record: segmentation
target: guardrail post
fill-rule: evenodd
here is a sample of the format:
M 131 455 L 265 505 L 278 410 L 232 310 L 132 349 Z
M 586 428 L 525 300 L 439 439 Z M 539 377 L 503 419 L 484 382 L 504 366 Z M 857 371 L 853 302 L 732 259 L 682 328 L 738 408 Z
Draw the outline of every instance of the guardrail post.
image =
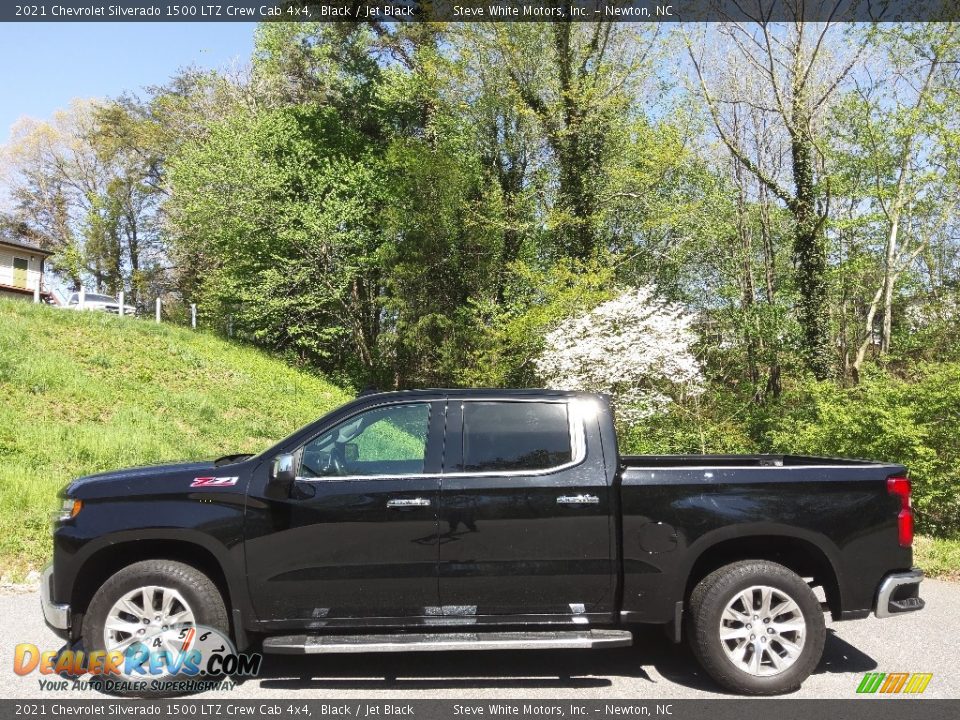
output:
M 161 299 L 158 297 L 155 304 L 155 319 L 156 323 L 161 323 Z
M 82 311 L 85 307 L 85 288 L 81 287 L 79 291 L 78 306 Z
M 121 318 L 125 316 L 125 291 L 120 291 L 118 296 L 119 304 L 119 310 L 118 314 Z

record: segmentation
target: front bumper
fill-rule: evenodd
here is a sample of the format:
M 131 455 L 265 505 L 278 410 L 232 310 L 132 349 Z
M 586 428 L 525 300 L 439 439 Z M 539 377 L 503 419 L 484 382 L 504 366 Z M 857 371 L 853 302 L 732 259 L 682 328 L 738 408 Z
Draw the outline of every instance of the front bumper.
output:
M 923 609 L 925 603 L 919 596 L 919 586 L 923 578 L 923 572 L 918 568 L 913 568 L 909 572 L 893 573 L 885 576 L 878 589 L 875 612 L 877 618 L 886 618 Z
M 41 603 L 42 610 L 46 624 L 59 636 L 64 638 L 68 636 L 71 625 L 71 609 L 69 604 L 56 603 L 52 601 L 52 594 L 53 564 L 49 563 L 44 569 L 41 575 L 40 585 Z

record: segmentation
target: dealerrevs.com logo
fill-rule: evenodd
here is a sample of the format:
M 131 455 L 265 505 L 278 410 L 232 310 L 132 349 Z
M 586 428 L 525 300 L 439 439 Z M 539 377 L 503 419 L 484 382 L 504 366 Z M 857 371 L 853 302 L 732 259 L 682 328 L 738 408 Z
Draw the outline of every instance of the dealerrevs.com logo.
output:
M 920 694 L 924 692 L 933 677 L 933 673 L 889 673 L 873 672 L 865 675 L 858 686 L 856 692 L 860 694 Z
M 203 626 L 171 628 L 143 642 L 133 642 L 123 649 L 86 652 L 82 650 L 42 651 L 34 644 L 17 644 L 14 655 L 14 673 L 23 676 L 36 672 L 40 675 L 40 690 L 45 691 L 82 690 L 92 687 L 101 691 L 123 694 L 149 693 L 153 694 L 197 692 L 214 689 L 232 689 L 233 684 L 227 676 L 256 676 L 259 672 L 263 656 L 256 653 L 238 653 L 231 640 L 218 630 Z

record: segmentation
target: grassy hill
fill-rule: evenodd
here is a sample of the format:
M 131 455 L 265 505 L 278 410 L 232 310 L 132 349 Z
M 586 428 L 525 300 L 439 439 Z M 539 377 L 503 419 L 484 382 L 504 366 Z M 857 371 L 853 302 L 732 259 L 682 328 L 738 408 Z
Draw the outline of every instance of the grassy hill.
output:
M 264 353 L 205 333 L 144 320 L 123 319 L 98 313 L 80 313 L 0 299 L 0 574 L 16 579 L 45 562 L 49 552 L 49 513 L 56 509 L 56 491 L 73 477 L 96 471 L 182 459 L 210 458 L 234 452 L 256 452 L 347 399 L 347 393 L 321 378 L 292 368 Z

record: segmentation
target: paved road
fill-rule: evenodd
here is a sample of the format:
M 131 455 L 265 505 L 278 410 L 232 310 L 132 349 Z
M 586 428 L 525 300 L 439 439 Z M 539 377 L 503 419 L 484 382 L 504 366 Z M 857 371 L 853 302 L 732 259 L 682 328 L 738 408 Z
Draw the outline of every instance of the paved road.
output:
M 683 646 L 673 646 L 657 629 L 642 634 L 633 648 L 587 651 L 553 651 L 395 654 L 304 657 L 266 656 L 262 676 L 239 684 L 234 690 L 205 693 L 202 698 L 256 699 L 261 698 L 444 698 L 459 699 L 534 698 L 722 698 L 722 692 L 706 677 Z M 935 674 L 923 697 L 960 698 L 960 671 L 957 666 L 960 631 L 960 583 L 925 580 L 921 589 L 927 604 L 925 611 L 901 618 L 829 624 L 824 658 L 815 673 L 793 697 L 851 698 L 864 672 L 931 672 Z M 18 677 L 11 670 L 14 645 L 26 641 L 51 650 L 61 646 L 42 622 L 37 592 L 0 591 L 0 698 L 104 697 L 92 691 L 83 692 L 39 693 L 37 674 Z

